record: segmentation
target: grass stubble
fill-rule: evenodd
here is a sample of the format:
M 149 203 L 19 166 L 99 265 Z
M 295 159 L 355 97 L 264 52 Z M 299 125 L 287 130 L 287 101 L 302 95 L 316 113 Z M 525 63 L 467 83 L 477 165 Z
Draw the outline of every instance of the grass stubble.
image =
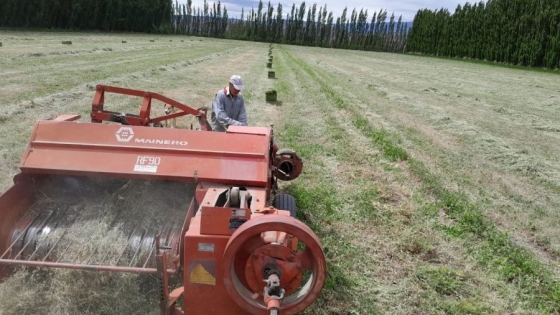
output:
M 283 147 L 293 147 L 304 159 L 304 173 L 296 181 L 283 184 L 282 189 L 296 196 L 300 218 L 315 230 L 324 245 L 328 263 L 327 284 L 319 300 L 304 314 L 557 314 L 559 303 L 558 276 L 553 273 L 558 261 L 557 219 L 554 215 L 557 166 L 552 158 L 555 153 L 546 142 L 556 141 L 554 111 L 560 93 L 552 85 L 556 77 L 548 73 L 537 73 L 409 56 L 273 45 L 275 80 L 266 79 L 266 44 L 246 44 L 241 51 L 230 41 L 192 42 L 210 56 L 195 55 L 197 50 L 141 43 L 133 49 L 137 54 L 154 49 L 169 58 L 145 58 L 145 69 L 128 70 L 126 74 L 113 64 L 100 79 L 89 74 L 73 78 L 64 86 L 38 89 L 27 98 L 24 92 L 8 97 L 0 109 L 1 131 L 14 130 L 14 137 L 0 142 L 0 167 L 6 175 L 0 186 L 7 188 L 34 119 L 61 111 L 87 114 L 93 85 L 104 82 L 154 90 L 191 105 L 206 105 L 231 74 L 223 72 L 223 63 L 238 65 L 232 71 L 244 76 L 248 89 L 244 92 L 251 124 L 265 126 L 274 123 L 277 142 Z M 60 284 L 52 284 L 38 273 L 16 273 L 0 287 L 5 288 L 29 288 L 19 283 L 32 284 L 49 301 L 48 287 L 67 286 L 58 292 L 74 292 L 64 276 L 60 276 Z M 115 294 L 116 304 L 133 310 L 142 303 L 144 291 L 129 297 L 122 292 L 138 292 L 138 281 L 123 278 L 120 285 L 99 285 L 124 289 Z M 79 63 L 81 50 L 91 54 L 111 54 L 118 49 L 94 51 L 92 47 L 71 47 L 78 52 L 64 54 Z M 271 86 L 278 91 L 279 104 L 266 104 L 263 93 Z M 42 58 L 50 56 L 29 56 L 40 52 L 26 47 L 10 58 Z M 113 102 L 126 110 L 137 110 L 137 103 L 117 98 Z M 60 314 L 81 303 L 53 302 Z M 59 61 L 53 61 L 51 68 L 46 66 L 44 74 L 55 71 Z M 14 37 L 34 37 L 24 33 L 15 33 Z M 525 103 L 523 95 L 536 96 Z M 88 304 L 97 304 L 94 293 Z M 25 72 L 21 64 L 13 70 Z M 119 43 L 121 36 L 108 38 Z M 180 125 L 187 126 L 191 123 L 181 120 Z M 537 141 L 539 136 L 546 137 L 547 141 Z M 29 75 L 21 74 L 21 83 Z
M 369 189 L 367 183 L 359 182 L 362 188 L 345 185 L 350 190 L 336 191 L 340 195 L 358 195 L 352 201 L 354 210 L 364 208 L 355 201 L 363 198 L 376 204 L 376 199 L 393 203 L 408 201 L 409 210 L 398 213 L 411 220 L 402 220 L 391 212 L 383 226 L 382 234 L 389 238 L 387 243 L 377 240 L 377 247 L 391 250 L 390 257 L 401 250 L 400 260 L 393 265 L 393 288 L 402 289 L 380 303 L 382 313 L 452 313 L 467 314 L 517 312 L 541 314 L 557 313 L 560 298 L 555 266 L 558 260 L 553 254 L 544 259 L 539 255 L 533 256 L 535 249 L 518 245 L 514 231 L 504 231 L 500 221 L 491 223 L 484 215 L 489 207 L 489 197 L 479 193 L 473 201 L 471 187 L 462 187 L 469 172 L 449 171 L 455 177 L 447 175 L 440 165 L 441 156 L 433 155 L 426 158 L 425 153 L 434 147 L 432 139 L 409 137 L 410 129 L 425 127 L 417 121 L 415 125 L 401 126 L 402 115 L 395 114 L 405 106 L 387 98 L 387 92 L 377 93 L 372 88 L 371 74 L 376 72 L 378 64 L 369 67 L 358 62 L 364 53 L 341 52 L 336 57 L 317 60 L 313 55 L 316 51 L 293 48 L 290 63 L 295 65 L 310 77 L 299 76 L 303 81 L 316 83 L 320 94 L 325 95 L 330 105 L 316 110 L 332 114 L 325 124 L 340 121 L 342 132 L 337 132 L 328 139 L 346 138 L 340 135 L 354 127 L 370 140 L 372 145 L 380 149 L 381 153 L 378 158 L 368 157 L 375 161 L 370 165 L 378 180 L 377 195 L 363 193 Z M 338 156 L 343 158 L 347 139 L 337 148 Z M 356 240 L 365 239 L 364 232 L 372 228 L 360 227 Z M 382 278 L 373 280 L 373 287 L 387 287 Z M 373 217 L 377 221 L 383 207 L 374 207 Z M 378 63 L 394 57 L 380 54 Z M 301 191 L 301 196 L 309 195 L 310 184 Z M 356 312 L 369 314 L 377 311 L 367 309 Z M 412 192 L 408 194 L 402 194 L 403 187 Z M 310 211 L 315 212 L 316 205 L 310 205 Z M 388 178 L 389 185 L 378 178 Z M 401 246 L 394 246 L 390 241 L 395 241 Z M 325 183 L 321 178 L 314 183 Z M 392 209 L 397 210 L 398 206 L 391 204 Z M 388 106 L 393 112 L 385 113 Z M 361 76 L 358 68 L 367 75 Z M 380 266 L 388 259 L 382 258 Z M 363 303 L 363 299 L 357 301 L 356 305 Z M 403 80 L 397 76 L 394 81 Z M 338 206 L 344 203 L 343 197 Z M 409 70 L 414 67 L 402 67 Z

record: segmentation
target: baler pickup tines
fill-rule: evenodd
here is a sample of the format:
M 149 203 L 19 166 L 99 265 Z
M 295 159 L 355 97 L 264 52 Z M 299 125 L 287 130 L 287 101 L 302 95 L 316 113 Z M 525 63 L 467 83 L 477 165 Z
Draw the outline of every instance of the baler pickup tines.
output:
M 154 260 L 155 252 L 155 239 L 159 234 L 161 247 L 177 254 L 183 222 L 185 216 L 188 196 L 193 194 L 186 184 L 151 181 L 108 179 L 96 179 L 56 176 L 36 177 L 34 181 L 35 186 L 40 185 L 35 194 L 37 200 L 17 223 L 11 237 L 11 242 L 0 255 L 0 264 L 40 267 L 53 267 L 77 269 L 140 273 L 156 273 Z M 130 194 L 132 189 L 143 189 L 147 184 L 155 199 L 162 200 L 162 190 L 169 190 L 171 186 L 175 186 L 173 190 L 185 196 L 176 196 L 186 202 L 174 209 L 167 209 L 164 204 L 156 205 L 148 202 L 149 206 L 158 206 L 159 211 L 149 211 L 152 216 L 135 218 L 135 210 L 141 215 L 142 209 L 134 208 L 117 196 L 113 199 L 105 195 L 108 187 L 115 186 L 115 183 L 124 183 Z M 43 190 L 49 191 L 47 195 Z

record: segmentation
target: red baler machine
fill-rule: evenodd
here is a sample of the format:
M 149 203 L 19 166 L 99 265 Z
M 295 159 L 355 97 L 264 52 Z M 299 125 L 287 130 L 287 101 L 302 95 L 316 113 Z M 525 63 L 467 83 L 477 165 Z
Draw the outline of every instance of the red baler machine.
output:
M 229 127 L 226 133 L 210 131 L 205 108 L 194 109 L 156 93 L 99 85 L 94 96 L 90 122 L 78 122 L 78 115 L 63 115 L 51 120 L 37 121 L 12 187 L 0 196 L 0 277 L 7 277 L 16 266 L 63 268 L 110 272 L 123 272 L 153 274 L 157 276 L 161 314 L 205 315 L 210 314 L 295 314 L 309 307 L 319 296 L 325 282 L 326 264 L 321 244 L 314 232 L 295 217 L 295 199 L 288 194 L 277 194 L 277 180 L 293 180 L 302 172 L 303 162 L 294 151 L 288 149 L 278 150 L 271 127 Z M 112 264 L 90 260 L 93 254 L 65 257 L 65 230 L 82 215 L 76 202 L 59 202 L 56 206 L 39 212 L 34 207 L 40 195 L 47 189 L 60 188 L 62 197 L 71 195 L 73 190 L 88 181 L 99 183 L 121 179 L 134 180 L 151 180 L 184 184 L 186 194 L 188 185 L 192 186 L 193 199 L 181 206 L 181 217 L 151 223 L 149 228 L 141 229 L 127 221 L 119 226 L 128 237 L 126 248 Z M 104 101 L 106 92 L 139 97 L 143 100 L 139 116 L 104 110 Z M 162 121 L 187 115 L 197 116 L 201 130 L 157 128 Z M 154 118 L 150 117 L 153 99 L 175 106 L 177 113 Z M 170 280 L 181 279 L 179 287 L 170 287 Z M 157 212 L 166 218 L 165 208 Z

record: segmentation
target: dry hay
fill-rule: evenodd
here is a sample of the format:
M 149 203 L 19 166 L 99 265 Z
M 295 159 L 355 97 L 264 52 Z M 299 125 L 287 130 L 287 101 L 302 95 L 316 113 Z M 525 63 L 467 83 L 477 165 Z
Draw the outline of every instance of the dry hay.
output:
M 37 236 L 37 246 L 25 251 L 26 259 L 37 260 L 47 255 L 55 243 L 57 245 L 46 260 L 72 263 L 129 266 L 142 267 L 153 246 L 153 236 L 159 231 L 163 236 L 171 230 L 180 232 L 188 205 L 194 193 L 194 185 L 174 182 L 113 179 L 95 179 L 60 177 L 51 177 L 37 190 L 38 200 L 30 209 L 39 213 L 54 212 L 53 217 L 57 218 L 58 225 L 48 224 L 49 229 L 42 229 L 43 233 Z M 157 283 L 155 276 L 121 273 L 78 271 L 63 269 L 28 269 L 20 268 L 0 285 L 0 314 L 157 314 Z M 148 235 L 142 243 L 138 238 L 139 232 Z M 152 256 L 148 265 L 152 267 L 154 260 Z
M 156 291 L 148 292 L 146 286 L 156 282 L 153 278 L 131 274 L 121 274 L 79 271 L 74 271 L 62 269 L 50 270 L 19 270 L 0 286 L 0 301 L 1 307 L 0 314 L 97 314 L 156 314 L 157 304 Z

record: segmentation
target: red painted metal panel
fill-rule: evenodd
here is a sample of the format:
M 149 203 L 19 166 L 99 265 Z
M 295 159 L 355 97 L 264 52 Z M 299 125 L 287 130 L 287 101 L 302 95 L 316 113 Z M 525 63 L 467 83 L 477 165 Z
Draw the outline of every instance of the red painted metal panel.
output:
M 199 212 L 191 221 L 190 227 L 185 236 L 184 240 L 185 252 L 184 279 L 183 283 L 184 287 L 184 308 L 185 314 L 197 315 L 216 314 L 246 315 L 248 313 L 243 310 L 233 301 L 227 293 L 223 282 L 222 267 L 222 256 L 230 236 L 212 235 L 200 235 L 201 212 Z
M 267 136 L 270 134 L 269 128 L 263 127 L 255 127 L 235 126 L 229 126 L 227 130 L 227 133 L 246 134 L 256 134 L 260 135 Z
M 35 200 L 35 195 L 31 180 L 27 178 L 24 178 L 4 193 L 0 195 L 0 258 L 6 258 L 10 256 L 6 251 L 12 241 L 12 233 L 16 223 Z M 0 271 L 2 268 L 0 265 Z
M 147 178 L 192 181 L 193 180 L 243 185 L 266 186 L 268 177 L 270 134 L 262 134 L 264 130 L 258 130 L 258 134 L 234 134 L 226 133 L 122 125 L 48 121 L 38 122 L 27 153 L 24 157 L 20 166 L 23 172 L 84 175 L 102 175 L 137 178 Z

